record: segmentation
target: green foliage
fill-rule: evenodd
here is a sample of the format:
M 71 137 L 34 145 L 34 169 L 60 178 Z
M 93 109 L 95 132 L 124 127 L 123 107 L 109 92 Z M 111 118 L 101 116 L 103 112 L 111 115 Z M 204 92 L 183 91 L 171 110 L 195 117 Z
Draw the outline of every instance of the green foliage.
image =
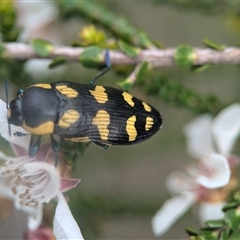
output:
M 217 114 L 225 105 L 219 101 L 214 95 L 203 96 L 199 94 L 191 89 L 186 87 L 177 81 L 170 81 L 166 75 L 159 75 L 153 77 L 148 81 L 146 81 L 139 86 L 142 86 L 146 94 L 157 96 L 160 99 L 179 107 L 183 107 L 187 108 L 195 113 L 208 113 Z
M 10 59 L 1 59 L 0 57 L 0 84 L 4 85 L 3 84 L 4 79 L 7 79 L 17 85 L 18 88 L 23 88 L 23 89 L 30 85 L 32 83 L 32 79 L 30 75 L 29 77 L 29 74 L 25 72 L 23 66 L 24 66 L 24 62 L 21 62 Z
M 206 38 L 205 37 L 202 41 L 207 47 L 217 50 L 222 51 L 220 50 L 224 50 L 225 46 L 223 45 L 222 45 L 215 43 L 212 41 Z
M 239 2 L 235 1 L 223 1 L 215 0 L 201 1 L 197 1 L 191 0 L 187 1 L 177 0 L 179 1 L 163 0 L 154 0 L 154 2 L 163 4 L 178 8 L 181 10 L 188 11 L 200 11 L 205 14 L 211 14 L 222 13 L 232 11 L 239 13 Z
M 16 41 L 20 33 L 21 29 L 16 25 L 17 19 L 17 13 L 14 5 L 14 1 L 8 0 L 10 1 L 1 1 L 0 6 L 0 32 L 2 36 L 2 40 L 6 42 Z
M 80 63 L 85 67 L 98 68 L 104 66 L 104 49 L 111 49 L 120 51 L 133 58 L 137 58 L 144 49 L 154 49 L 162 47 L 161 42 L 152 40 L 144 30 L 140 30 L 131 25 L 129 21 L 122 16 L 113 12 L 105 5 L 91 1 L 79 1 L 71 0 L 67 1 L 55 0 L 60 10 L 62 19 L 75 17 L 84 18 L 88 23 L 78 32 L 78 39 L 72 41 L 74 46 L 83 47 L 83 51 L 79 58 Z M 202 95 L 167 75 L 157 73 L 148 62 L 142 62 L 135 66 L 116 65 L 111 68 L 117 73 L 121 72 L 123 80 L 116 84 L 126 91 L 130 91 L 135 85 L 143 92 L 169 104 L 179 107 L 188 109 L 196 114 L 205 113 L 217 114 L 223 108 L 228 105 L 213 95 Z M 79 192 L 71 195 L 70 202 L 77 220 L 85 229 L 89 238 L 94 238 L 99 231 L 99 226 L 103 216 L 114 214 L 128 214 L 137 216 L 154 214 L 160 203 L 151 200 L 141 201 L 121 199 L 121 196 L 96 195 Z M 225 214 L 224 219 L 207 221 L 205 228 L 198 230 L 186 228 L 191 240 L 216 240 L 239 239 L 240 211 L 240 192 L 234 194 L 234 201 L 225 205 L 223 209 Z M 4 44 L 0 42 L 0 79 L 7 79 L 19 86 L 24 88 L 31 84 L 35 81 L 24 71 L 24 62 L 8 58 Z M 0 5 L 0 29 L 2 42 L 17 41 L 21 30 L 16 24 L 17 20 L 17 13 L 12 1 L 3 1 Z M 203 10 L 207 12 L 220 12 L 232 10 L 236 12 L 236 19 L 240 11 L 238 2 L 226 1 L 210 0 L 212 1 L 174 1 L 157 1 L 157 2 L 181 7 L 185 9 Z M 202 72 L 214 65 L 208 64 L 199 66 L 193 65 L 196 58 L 193 45 L 181 45 L 177 47 L 174 59 L 176 66 L 198 72 Z M 63 141 L 60 147 L 69 165 L 75 170 L 76 166 L 89 144 Z M 31 44 L 35 52 L 42 58 L 50 58 L 55 46 L 50 42 L 38 39 L 34 39 Z M 204 38 L 203 42 L 206 47 L 221 51 L 226 47 Z M 67 63 L 67 58 L 60 56 L 50 62 L 49 68 L 54 68 Z M 73 73 L 69 70 L 65 74 L 70 81 Z M 41 80 L 45 82 L 50 82 L 49 78 Z
M 131 91 L 132 87 L 133 89 L 134 84 L 130 81 L 129 81 L 128 77 L 127 79 L 116 84 L 121 88 L 121 89 L 128 92 Z
M 103 50 L 98 47 L 94 46 L 89 46 L 91 47 L 86 47 L 82 54 L 80 55 L 79 59 L 83 66 L 91 68 L 95 68 L 98 67 L 103 66 L 105 61 L 103 52 L 104 52 Z
M 205 221 L 205 225 L 208 227 L 213 228 L 218 228 L 223 226 L 224 225 L 224 221 L 222 220 L 210 220 L 206 222 Z
M 140 49 L 134 47 L 123 41 L 118 41 L 118 43 L 119 49 L 127 55 L 131 57 L 135 57 L 138 56 L 139 52 L 140 54 Z
M 87 1 L 76 1 L 72 0 L 66 1 L 57 0 L 56 2 L 58 3 L 61 10 L 65 17 L 70 17 L 77 16 L 81 17 L 84 16 L 89 19 L 105 27 L 115 36 L 124 40 L 130 44 L 138 47 L 145 48 L 150 48 L 154 46 L 150 39 L 144 31 L 135 29 L 134 27 L 130 25 L 126 19 L 122 17 L 115 14 L 101 4 L 101 5 L 95 2 Z
M 54 59 L 53 60 L 49 65 L 49 68 L 54 68 L 62 65 L 66 63 L 67 61 L 68 60 L 64 57 L 58 57 Z
M 182 68 L 186 68 L 192 66 L 195 59 L 196 59 L 196 55 L 192 47 L 187 45 L 180 45 L 182 46 L 178 46 L 178 47 L 175 54 L 174 59 L 177 65 L 178 66 Z
M 33 39 L 31 42 L 31 44 L 34 50 L 38 55 L 42 57 L 46 57 L 50 56 L 54 49 L 54 45 L 48 41 L 41 39 Z
M 66 141 L 62 140 L 60 143 L 60 147 L 61 151 L 64 156 L 64 158 L 71 167 L 72 165 L 72 171 L 74 172 L 76 168 L 78 162 L 81 157 L 83 157 L 84 153 L 86 149 L 89 145 L 91 143 L 86 143 L 76 142 Z
M 148 77 L 152 69 L 150 64 L 147 62 L 143 62 L 138 66 L 138 70 L 136 74 L 136 83 L 140 84 L 144 82 Z
M 191 240 L 193 239 L 210 240 L 222 240 L 239 239 L 240 235 L 239 226 L 240 228 L 240 200 L 239 198 L 240 192 L 236 192 L 234 196 L 234 202 L 231 202 L 225 205 L 223 208 L 225 215 L 223 219 L 215 220 L 210 220 L 206 222 L 205 221 L 206 228 L 205 228 L 198 230 L 198 231 L 187 227 L 186 231 L 189 235 Z

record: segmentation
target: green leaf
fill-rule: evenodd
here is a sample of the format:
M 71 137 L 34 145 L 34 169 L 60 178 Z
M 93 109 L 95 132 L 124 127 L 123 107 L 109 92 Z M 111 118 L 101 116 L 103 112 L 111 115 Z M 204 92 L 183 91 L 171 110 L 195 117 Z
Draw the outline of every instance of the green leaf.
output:
M 210 220 L 205 222 L 205 224 L 207 227 L 214 228 L 218 228 L 222 227 L 225 223 L 223 219 L 219 220 Z
M 192 236 L 191 235 L 190 240 L 200 240 L 202 239 L 198 236 Z
M 231 209 L 227 211 L 226 210 L 225 217 L 225 221 L 226 223 L 229 227 L 230 228 L 234 230 L 237 230 L 240 224 L 240 209 Z
M 229 231 L 228 234 L 228 238 L 226 239 L 231 240 L 239 240 L 240 238 L 240 230 L 239 229 L 236 231 Z
M 240 191 L 239 191 L 235 193 L 234 196 L 234 200 L 237 200 L 235 201 L 240 202 Z
M 58 57 L 54 59 L 53 60 L 49 65 L 50 70 L 51 69 L 57 67 L 66 63 L 67 61 L 68 60 L 64 57 Z
M 4 44 L 0 43 L 0 58 L 4 58 L 6 54 L 6 48 Z
M 219 240 L 227 240 L 228 238 L 227 229 L 226 231 L 225 229 L 221 231 L 219 238 Z
M 149 38 L 145 31 L 140 30 L 138 31 L 139 37 L 139 42 L 141 47 L 145 49 L 153 47 L 153 44 Z
M 239 203 L 237 202 L 232 202 L 230 203 L 229 203 L 225 205 L 224 206 L 222 210 L 225 212 L 230 209 L 235 208 L 239 206 Z
M 186 231 L 190 236 L 198 236 L 198 231 L 192 228 L 188 227 L 187 226 Z
M 89 145 L 91 143 L 78 142 L 74 142 L 63 140 L 64 141 L 60 141 L 60 147 L 61 151 L 64 156 L 64 158 L 69 165 L 72 166 L 72 170 L 74 173 L 76 166 L 77 160 L 83 156 L 86 149 Z
M 213 42 L 210 40 L 206 38 L 205 37 L 202 41 L 207 47 L 220 51 L 224 50 L 225 46 L 226 45 L 221 45 Z
M 191 70 L 198 73 L 201 72 L 202 72 L 208 69 L 213 65 L 211 64 L 206 64 L 202 65 L 195 65 L 191 67 Z
M 42 57 L 46 57 L 50 56 L 54 49 L 54 45 L 50 42 L 45 40 L 39 39 L 35 39 L 31 41 L 31 44 L 34 50 L 38 55 Z
M 104 54 L 102 54 L 103 50 L 98 47 L 94 46 L 89 46 L 91 47 L 86 47 L 85 49 L 80 56 L 79 59 L 83 66 L 84 65 L 85 67 L 94 68 L 99 67 L 103 65 L 104 65 L 105 60 L 104 58 Z
M 197 56 L 192 47 L 188 45 L 179 45 L 175 53 L 174 58 L 176 65 L 182 68 L 186 68 L 192 66 L 194 61 L 195 60 Z
M 150 64 L 147 62 L 142 62 L 138 67 L 138 71 L 136 75 L 136 83 L 139 83 L 144 82 L 145 79 L 149 73 L 149 72 L 151 68 Z
M 158 40 L 153 40 L 153 44 L 158 48 L 162 49 L 164 47 L 163 43 Z
M 128 80 L 130 79 L 127 79 L 118 83 L 116 84 L 122 88 L 120 89 L 124 89 L 122 90 L 129 92 L 133 87 L 133 83 Z
M 128 43 L 125 42 L 121 40 L 119 40 L 118 43 L 119 48 L 127 55 L 131 57 L 135 57 L 138 56 L 139 52 L 140 54 L 140 49 L 128 44 Z
M 208 229 L 209 230 L 203 229 L 205 230 L 200 230 L 199 236 L 201 240 L 218 240 L 218 231 L 216 231 Z

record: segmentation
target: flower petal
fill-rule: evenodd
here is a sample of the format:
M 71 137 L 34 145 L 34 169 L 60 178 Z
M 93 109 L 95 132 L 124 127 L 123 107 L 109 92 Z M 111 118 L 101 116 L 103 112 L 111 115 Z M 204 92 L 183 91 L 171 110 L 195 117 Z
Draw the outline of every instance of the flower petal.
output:
M 28 151 L 27 149 L 20 146 L 16 144 L 13 143 L 12 142 L 11 147 L 13 151 L 16 156 L 28 156 Z
M 212 154 L 207 158 L 203 159 L 205 167 L 206 167 L 213 173 L 209 175 L 211 176 L 200 175 L 202 176 L 197 177 L 196 181 L 201 185 L 206 188 L 210 189 L 217 188 L 224 186 L 228 183 L 230 179 L 231 173 L 227 158 L 222 155 L 218 154 Z
M 239 119 L 240 113 L 240 104 L 232 104 L 232 105 L 226 108 L 220 112 L 214 120 L 211 127 L 212 133 L 217 146 L 220 153 L 226 156 L 228 156 L 230 153 L 237 138 L 238 138 L 240 131 L 240 123 Z
M 213 220 L 222 219 L 224 216 L 224 214 L 222 210 L 223 206 L 227 203 L 223 202 L 201 202 L 199 206 L 198 213 L 200 222 L 201 222 L 203 226 L 205 222 L 209 220 Z
M 21 1 L 17 1 L 15 2 L 18 12 L 18 24 L 20 24 L 24 29 L 20 37 L 24 41 L 41 36 L 41 33 L 43 36 L 43 31 L 44 27 L 48 26 L 50 23 L 54 21 L 58 14 L 58 10 L 55 5 L 51 2 L 46 1 L 39 1 L 27 2 Z
M 73 188 L 76 187 L 81 180 L 79 179 L 71 179 L 61 178 L 61 186 L 60 190 L 61 192 L 65 192 L 68 191 L 68 190 Z
M 58 204 L 56 208 L 53 225 L 53 230 L 54 234 L 57 239 L 83 239 L 83 237 L 79 228 L 75 220 L 72 215 L 72 214 L 62 193 L 58 193 Z
M 2 100 L 0 98 L 0 121 L 1 123 L 6 122 L 7 124 L 7 108 L 6 103 Z
M 11 136 L 9 136 L 8 128 L 7 115 L 6 103 L 0 99 L 0 132 L 1 136 L 7 140 L 9 142 L 14 143 L 18 145 L 24 147 L 22 148 L 28 149 L 30 139 L 30 135 L 25 136 L 21 137 L 14 136 L 13 133 L 18 132 L 27 133 L 23 128 L 12 125 L 11 126 Z
M 42 221 L 43 211 L 43 204 L 39 204 L 38 206 L 35 206 L 34 211 L 35 209 L 35 214 L 33 215 L 28 215 L 28 229 L 33 231 L 38 229 L 38 228 L 40 225 Z
M 46 161 L 46 159 L 48 155 L 49 150 L 51 147 L 50 143 L 44 143 L 42 144 L 41 144 L 39 149 L 35 156 L 33 157 L 37 160 L 35 161 Z M 11 144 L 12 149 L 14 152 L 16 156 L 28 156 L 28 147 L 27 149 L 15 144 Z
M 196 185 L 192 178 L 187 175 L 186 173 L 179 171 L 174 171 L 176 172 L 172 172 L 168 177 L 166 183 L 168 189 L 171 194 L 174 195 L 180 194 L 184 191 L 187 191 L 192 190 L 196 188 Z
M 191 122 L 186 125 L 185 126 L 183 130 L 187 138 L 187 147 L 190 155 L 195 158 L 201 158 L 211 153 L 215 152 L 212 137 L 210 132 L 210 128 L 212 120 L 212 116 L 208 114 L 206 114 L 197 118 Z
M 37 161 L 46 161 L 48 157 L 49 152 L 51 148 L 51 144 L 49 143 L 45 143 L 41 144 L 41 145 L 38 151 L 35 156 L 34 156 Z
M 180 195 L 176 197 L 170 199 L 166 201 L 156 214 L 154 216 L 152 219 L 152 227 L 153 231 L 156 236 L 160 236 L 162 235 L 169 230 L 172 225 L 182 216 L 195 201 L 196 199 L 194 194 L 190 192 L 185 192 Z

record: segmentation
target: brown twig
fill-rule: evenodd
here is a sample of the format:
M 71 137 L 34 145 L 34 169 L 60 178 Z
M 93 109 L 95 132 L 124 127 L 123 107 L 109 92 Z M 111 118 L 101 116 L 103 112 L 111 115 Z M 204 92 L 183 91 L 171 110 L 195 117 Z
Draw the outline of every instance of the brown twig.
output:
M 128 56 L 121 52 L 117 51 L 110 51 L 110 56 L 112 65 L 124 64 L 131 65 L 136 65 L 142 62 L 147 61 L 154 67 L 171 66 L 175 65 L 174 59 L 174 55 L 176 50 L 175 48 L 170 48 L 168 49 L 157 49 L 143 50 L 137 57 L 133 58 Z M 240 64 L 240 48 L 236 47 L 228 47 L 221 51 L 205 48 L 193 48 L 196 55 L 196 58 L 192 65 L 217 64 Z M 5 45 L 6 51 L 8 58 L 19 60 L 27 60 L 33 58 L 43 58 L 36 53 L 34 51 L 31 45 L 22 43 L 6 43 Z M 64 57 L 69 61 L 79 61 L 79 57 L 84 50 L 84 48 L 78 48 L 62 46 L 55 46 L 54 50 L 49 56 L 44 58 L 56 58 L 60 56 Z

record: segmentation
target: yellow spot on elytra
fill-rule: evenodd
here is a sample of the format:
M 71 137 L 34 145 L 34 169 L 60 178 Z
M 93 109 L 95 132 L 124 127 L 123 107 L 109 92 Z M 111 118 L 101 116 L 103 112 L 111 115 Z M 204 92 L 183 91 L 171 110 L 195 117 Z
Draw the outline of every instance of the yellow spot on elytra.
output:
M 109 132 L 108 126 L 110 123 L 110 116 L 108 112 L 104 110 L 99 110 L 94 118 L 93 117 L 92 124 L 95 125 L 96 125 L 100 134 L 101 140 L 108 140 Z
M 144 108 L 147 112 L 151 112 L 151 108 L 146 102 L 142 102 Z
M 133 141 L 135 140 L 137 136 L 137 131 L 135 127 L 136 117 L 137 116 L 132 115 L 134 116 L 132 116 L 129 118 L 128 119 L 126 123 L 126 130 L 129 136 L 129 141 Z
M 69 98 L 74 98 L 78 96 L 78 92 L 74 89 L 73 89 L 70 87 L 66 85 L 60 85 L 56 86 L 56 89 L 62 94 Z
M 124 98 L 125 101 L 132 107 L 134 107 L 134 103 L 132 99 L 133 99 L 133 96 L 126 92 L 123 92 L 122 94 Z
M 61 117 L 58 122 L 59 127 L 64 128 L 68 128 L 73 124 L 79 120 L 80 116 L 80 115 L 77 111 L 73 109 L 70 109 L 65 112 L 64 113 Z
M 75 142 L 89 142 L 90 141 L 89 137 L 85 136 L 84 137 L 80 137 L 66 138 L 66 140 L 69 140 Z
M 105 93 L 105 88 L 102 86 L 97 86 L 96 85 L 95 90 L 89 90 L 91 94 L 95 99 L 98 103 L 106 103 L 108 100 L 108 96 L 106 92 Z
M 149 117 L 146 118 L 145 130 L 147 131 L 152 128 L 153 124 L 154 123 L 153 118 Z
M 46 89 L 51 89 L 52 88 L 50 84 L 43 84 L 45 83 L 41 84 L 42 83 L 38 84 L 35 84 L 29 87 L 38 87 Z
M 49 134 L 53 133 L 54 129 L 54 122 L 50 121 L 46 122 L 41 124 L 36 127 L 31 127 L 27 125 L 26 124 L 24 119 L 22 127 L 29 132 L 33 134 L 40 135 Z

